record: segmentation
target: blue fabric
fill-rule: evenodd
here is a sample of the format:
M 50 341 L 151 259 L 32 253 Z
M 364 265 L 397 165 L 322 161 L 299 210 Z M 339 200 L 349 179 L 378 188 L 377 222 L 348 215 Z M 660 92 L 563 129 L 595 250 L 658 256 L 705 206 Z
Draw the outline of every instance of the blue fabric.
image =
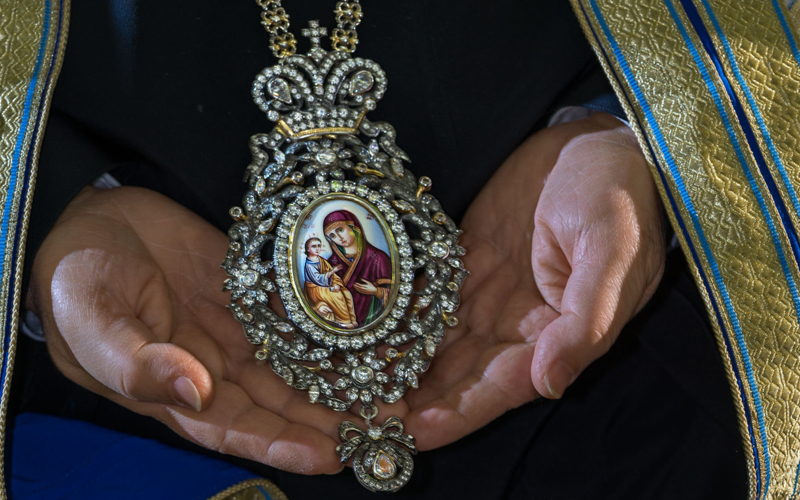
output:
M 137 36 L 138 26 L 138 5 L 137 0 L 111 0 L 110 5 L 110 12 L 112 21 L 111 25 L 114 31 L 114 36 L 115 50 L 117 54 L 116 61 L 120 75 L 128 88 L 131 88 L 133 75 L 135 52 L 135 40 Z
M 604 112 L 616 117 L 626 122 L 627 124 L 627 118 L 623 109 L 616 95 L 612 93 L 613 94 L 606 94 L 596 98 L 589 102 L 583 105 L 584 107 L 598 111 Z
M 11 479 L 9 497 L 14 500 L 85 500 L 104 499 L 124 500 L 157 499 L 204 500 L 242 481 L 253 478 L 253 474 L 244 469 L 220 461 L 167 446 L 155 441 L 130 436 L 84 422 L 37 414 L 27 413 L 15 417 L 10 462 Z

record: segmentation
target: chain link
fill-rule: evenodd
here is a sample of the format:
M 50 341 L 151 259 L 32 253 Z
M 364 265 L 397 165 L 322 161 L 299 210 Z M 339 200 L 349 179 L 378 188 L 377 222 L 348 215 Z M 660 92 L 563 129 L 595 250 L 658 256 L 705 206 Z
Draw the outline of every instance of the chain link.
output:
M 297 40 L 289 30 L 290 23 L 288 15 L 282 5 L 280 0 L 256 0 L 256 2 L 263 10 L 261 14 L 261 23 L 270 36 L 270 48 L 277 59 L 283 59 L 296 53 Z M 334 10 L 337 27 L 333 30 L 330 38 L 333 50 L 342 51 L 351 53 L 355 51 L 358 43 L 358 38 L 356 29 L 362 20 L 363 14 L 359 0 L 338 1 Z
M 371 421 L 377 416 L 378 412 L 377 406 L 373 404 L 366 405 L 362 405 L 359 411 L 360 415 L 364 418 L 368 425 L 371 426 Z

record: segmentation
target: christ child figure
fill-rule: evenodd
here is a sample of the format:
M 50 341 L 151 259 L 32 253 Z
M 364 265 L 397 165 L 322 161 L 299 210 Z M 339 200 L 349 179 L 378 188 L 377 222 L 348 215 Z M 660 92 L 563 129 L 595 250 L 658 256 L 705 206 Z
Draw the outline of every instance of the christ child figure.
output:
M 320 255 L 323 246 L 320 238 L 312 237 L 305 242 L 305 253 L 307 257 L 304 269 L 305 273 L 304 294 L 311 308 L 322 318 L 341 328 L 353 329 L 358 326 L 354 309 L 352 295 L 336 272 L 342 269 L 342 266 L 332 267 L 328 261 Z

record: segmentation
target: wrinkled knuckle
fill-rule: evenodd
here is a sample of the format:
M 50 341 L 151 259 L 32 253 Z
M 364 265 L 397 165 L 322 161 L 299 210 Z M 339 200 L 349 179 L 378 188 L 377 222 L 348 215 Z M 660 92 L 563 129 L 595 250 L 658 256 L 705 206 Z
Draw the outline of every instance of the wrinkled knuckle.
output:
M 607 353 L 613 344 L 613 340 L 608 329 L 603 328 L 598 325 L 590 325 L 587 334 L 587 338 L 591 346 L 594 346 L 603 353 Z
M 219 453 L 231 455 L 238 455 L 236 447 L 232 442 L 232 438 L 230 430 L 218 435 L 208 436 L 207 442 L 203 445 Z
M 139 401 L 147 394 L 152 393 L 152 378 L 148 375 L 151 368 L 152 361 L 150 357 L 151 354 L 147 348 L 150 344 L 145 343 L 137 349 L 130 358 L 119 363 L 120 368 L 120 392 L 125 396 L 131 399 Z M 113 366 L 117 363 L 110 359 L 109 365 Z
M 120 373 L 119 380 L 115 389 L 127 398 L 138 401 L 140 400 L 144 386 L 141 374 L 141 370 L 136 363 L 130 363 L 123 366 Z

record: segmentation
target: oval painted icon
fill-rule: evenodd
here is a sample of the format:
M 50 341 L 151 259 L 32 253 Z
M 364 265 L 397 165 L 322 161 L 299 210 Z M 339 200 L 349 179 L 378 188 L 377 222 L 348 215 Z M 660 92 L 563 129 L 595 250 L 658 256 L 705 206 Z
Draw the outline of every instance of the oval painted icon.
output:
M 309 316 L 322 327 L 333 332 L 348 335 L 367 330 L 383 319 L 390 311 L 397 295 L 397 248 L 391 232 L 385 220 L 371 204 L 356 196 L 341 193 L 324 196 L 311 203 L 298 217 L 290 246 L 293 283 L 295 294 Z

